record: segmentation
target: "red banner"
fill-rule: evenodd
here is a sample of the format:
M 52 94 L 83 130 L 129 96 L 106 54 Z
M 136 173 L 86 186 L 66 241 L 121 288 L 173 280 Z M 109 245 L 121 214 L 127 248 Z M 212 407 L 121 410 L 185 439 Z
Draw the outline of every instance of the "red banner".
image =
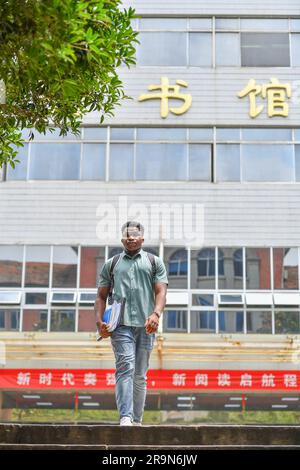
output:
M 148 371 L 147 377 L 148 389 L 157 390 L 199 390 L 203 391 L 207 390 L 222 391 L 226 390 L 261 391 L 300 391 L 300 371 L 291 370 L 287 371 L 261 370 L 160 370 L 152 369 Z M 115 385 L 115 378 L 114 369 L 14 369 L 1 369 L 0 374 L 0 389 L 23 389 L 40 390 L 69 389 L 92 390 L 113 389 Z

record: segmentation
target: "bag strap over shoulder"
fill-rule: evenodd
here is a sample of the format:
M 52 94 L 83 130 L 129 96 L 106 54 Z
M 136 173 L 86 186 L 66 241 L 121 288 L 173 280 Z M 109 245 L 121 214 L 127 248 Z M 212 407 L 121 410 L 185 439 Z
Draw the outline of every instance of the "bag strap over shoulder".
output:
M 152 266 L 152 281 L 153 283 L 156 275 L 156 265 L 155 256 L 151 253 L 147 252 L 147 255 L 150 262 Z

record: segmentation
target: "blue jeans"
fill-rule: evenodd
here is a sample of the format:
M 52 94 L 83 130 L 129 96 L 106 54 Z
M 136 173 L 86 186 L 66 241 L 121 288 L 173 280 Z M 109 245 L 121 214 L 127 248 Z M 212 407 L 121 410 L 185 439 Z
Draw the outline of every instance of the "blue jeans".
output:
M 141 422 L 142 420 L 146 396 L 146 375 L 149 365 L 150 355 L 154 345 L 155 333 L 147 335 L 144 327 L 135 327 L 120 325 L 111 333 L 111 340 L 116 362 L 116 385 L 115 390 L 117 407 L 121 418 L 126 416 L 131 418 L 135 422 Z

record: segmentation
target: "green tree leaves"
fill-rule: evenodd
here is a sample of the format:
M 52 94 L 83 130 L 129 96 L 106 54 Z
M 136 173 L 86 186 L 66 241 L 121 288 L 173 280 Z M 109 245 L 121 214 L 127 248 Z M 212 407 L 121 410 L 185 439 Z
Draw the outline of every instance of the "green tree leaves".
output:
M 133 9 L 120 10 L 120 0 L 2 0 L 0 4 L 0 41 L 1 45 L 0 68 L 0 77 L 6 85 L 6 104 L 0 104 L 0 166 L 15 161 L 17 146 L 22 145 L 22 137 L 17 129 L 34 128 L 43 133 L 47 127 L 59 127 L 61 136 L 70 131 L 77 134 L 84 113 L 98 110 L 101 123 L 105 116 L 113 114 L 114 107 L 126 97 L 116 69 L 121 64 L 128 66 L 135 63 L 135 45 L 138 41 L 137 34 L 130 25 L 135 14 Z

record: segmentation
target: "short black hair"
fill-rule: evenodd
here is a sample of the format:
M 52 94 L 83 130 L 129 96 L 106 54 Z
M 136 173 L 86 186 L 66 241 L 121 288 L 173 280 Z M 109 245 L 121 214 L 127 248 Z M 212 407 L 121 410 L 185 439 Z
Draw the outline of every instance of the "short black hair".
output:
M 122 235 L 124 231 L 130 227 L 136 228 L 140 231 L 143 236 L 144 232 L 144 227 L 140 222 L 134 221 L 127 221 L 127 222 L 123 224 L 121 229 L 122 233 Z

